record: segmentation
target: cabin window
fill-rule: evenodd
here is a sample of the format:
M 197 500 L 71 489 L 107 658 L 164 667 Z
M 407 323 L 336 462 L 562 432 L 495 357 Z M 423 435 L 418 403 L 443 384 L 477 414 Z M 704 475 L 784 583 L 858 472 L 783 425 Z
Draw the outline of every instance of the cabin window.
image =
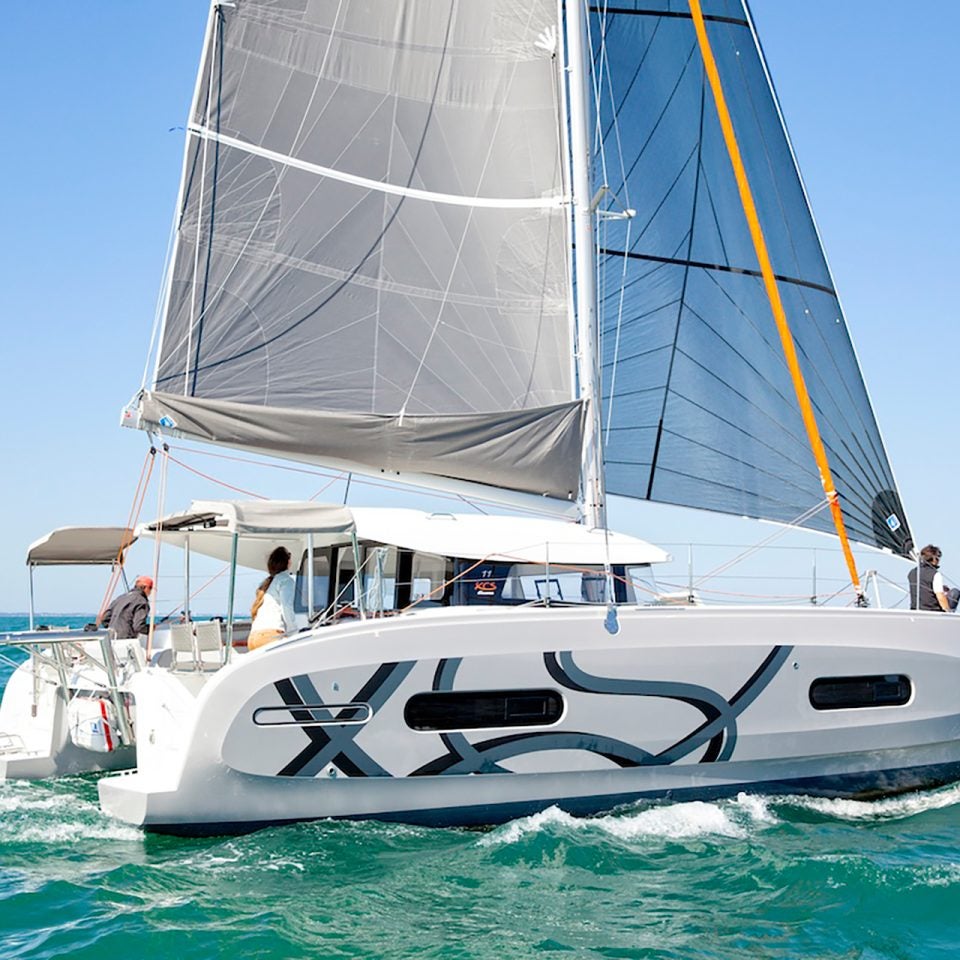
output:
M 314 612 L 321 611 L 326 608 L 329 602 L 329 596 L 331 561 L 332 549 L 314 549 L 313 562 L 313 596 Z M 296 613 L 308 613 L 308 555 L 306 550 L 302 556 L 297 575 L 294 602 L 294 608 Z
M 341 547 L 336 549 L 334 560 L 336 571 L 335 593 L 333 599 L 336 608 L 353 605 L 356 601 L 355 597 L 356 589 L 356 565 L 354 552 L 352 547 Z
M 395 597 L 397 574 L 398 551 L 396 547 L 379 546 L 367 548 L 364 561 L 363 588 L 364 601 L 367 612 L 374 613 L 395 609 Z
M 651 563 L 626 567 L 625 588 L 628 602 L 643 603 L 652 600 L 659 595 L 661 591 L 657 584 Z
M 447 559 L 442 556 L 418 552 L 413 554 L 410 578 L 410 603 L 416 603 L 418 607 L 443 605 L 448 602 L 449 591 L 446 585 L 449 580 Z
M 461 574 L 456 581 L 455 603 L 470 605 L 506 605 L 548 601 L 573 604 L 590 603 L 608 603 L 608 585 L 607 576 L 602 566 L 576 566 L 568 564 L 486 563 L 476 565 L 473 561 L 459 560 L 456 571 Z M 614 596 L 615 602 L 627 602 L 634 597 L 632 585 L 626 582 L 624 566 L 618 565 L 613 568 Z
M 416 694 L 405 705 L 404 716 L 407 726 L 420 731 L 456 730 L 486 728 L 540 726 L 554 724 L 563 712 L 563 698 L 558 692 L 548 689 L 515 689 L 511 690 L 433 692 Z
M 911 699 L 912 685 L 910 679 L 903 675 L 877 675 L 870 676 L 836 677 L 816 679 L 811 685 L 809 695 L 811 705 L 818 710 L 840 709 L 904 705 Z

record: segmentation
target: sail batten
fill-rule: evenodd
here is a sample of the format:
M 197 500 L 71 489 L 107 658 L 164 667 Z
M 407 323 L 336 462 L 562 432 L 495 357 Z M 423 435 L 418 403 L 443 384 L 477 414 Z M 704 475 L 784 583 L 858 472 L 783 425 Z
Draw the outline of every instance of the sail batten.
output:
M 202 139 L 229 146 L 275 163 L 379 192 L 404 197 L 411 197 L 431 202 L 472 207 L 485 207 L 509 209 L 549 209 L 561 207 L 569 202 L 569 198 L 559 195 L 540 198 L 501 198 L 482 196 L 454 195 L 421 190 L 354 175 L 347 172 L 301 160 L 291 155 L 265 149 L 196 124 L 190 124 L 189 131 Z

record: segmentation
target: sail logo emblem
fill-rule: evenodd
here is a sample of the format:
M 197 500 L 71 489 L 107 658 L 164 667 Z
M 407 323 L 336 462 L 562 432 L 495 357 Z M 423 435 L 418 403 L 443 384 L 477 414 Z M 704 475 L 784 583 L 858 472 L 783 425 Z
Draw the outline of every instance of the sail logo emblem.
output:
M 886 523 L 891 532 L 896 532 L 901 527 L 901 523 L 899 519 L 895 514 L 892 514 L 886 518 Z

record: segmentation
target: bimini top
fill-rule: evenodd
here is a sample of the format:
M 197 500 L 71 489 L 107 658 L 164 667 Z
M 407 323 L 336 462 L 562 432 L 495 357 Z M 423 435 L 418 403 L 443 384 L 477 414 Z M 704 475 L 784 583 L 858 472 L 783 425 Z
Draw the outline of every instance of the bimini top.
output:
M 28 566 L 81 565 L 108 565 L 114 563 L 122 553 L 138 539 L 133 530 L 123 527 L 63 527 L 55 530 L 31 544 L 27 553 L 26 562 Z
M 261 536 L 309 533 L 337 536 L 350 533 L 354 528 L 354 521 L 349 507 L 300 501 L 263 500 L 259 501 L 192 501 L 188 512 L 170 515 L 142 526 L 141 531 L 145 533 L 174 531 L 218 530 L 223 533 L 245 536 Z
M 138 533 L 189 548 L 203 555 L 230 559 L 233 533 L 238 534 L 237 559 L 242 566 L 263 567 L 267 544 L 286 546 L 295 555 L 305 547 L 309 533 L 315 548 L 351 543 L 353 535 L 362 543 L 395 546 L 419 552 L 462 558 L 534 563 L 619 564 L 643 564 L 667 561 L 668 554 L 648 542 L 611 531 L 591 530 L 573 523 L 528 517 L 432 513 L 396 508 L 349 507 L 294 501 L 193 501 L 189 510 L 140 527 Z
M 558 520 L 499 515 L 428 513 L 413 510 L 353 507 L 358 536 L 362 540 L 395 545 L 420 552 L 470 559 L 483 559 L 533 563 L 549 563 L 602 564 L 607 561 L 618 564 L 646 564 L 666 561 L 670 558 L 663 550 L 645 541 L 614 532 L 587 528 L 579 524 Z

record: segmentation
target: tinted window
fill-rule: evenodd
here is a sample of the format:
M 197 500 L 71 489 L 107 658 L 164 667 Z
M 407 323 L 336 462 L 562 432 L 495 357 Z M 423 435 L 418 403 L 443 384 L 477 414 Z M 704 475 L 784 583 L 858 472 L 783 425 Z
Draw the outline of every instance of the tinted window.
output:
M 329 604 L 329 591 L 331 556 L 331 549 L 314 550 L 314 578 L 313 595 L 314 611 L 321 611 Z M 308 556 L 306 550 L 302 556 L 296 579 L 296 588 L 294 602 L 295 612 L 301 613 L 307 612 L 307 598 Z
M 903 675 L 821 678 L 812 683 L 809 696 L 813 707 L 820 710 L 865 707 L 890 706 L 902 705 L 908 702 L 912 693 L 912 687 L 909 678 Z
M 404 715 L 407 725 L 416 730 L 458 730 L 488 727 L 549 725 L 559 719 L 563 708 L 562 696 L 554 690 L 526 690 L 471 691 L 457 692 L 434 692 L 415 695 L 406 704 Z

